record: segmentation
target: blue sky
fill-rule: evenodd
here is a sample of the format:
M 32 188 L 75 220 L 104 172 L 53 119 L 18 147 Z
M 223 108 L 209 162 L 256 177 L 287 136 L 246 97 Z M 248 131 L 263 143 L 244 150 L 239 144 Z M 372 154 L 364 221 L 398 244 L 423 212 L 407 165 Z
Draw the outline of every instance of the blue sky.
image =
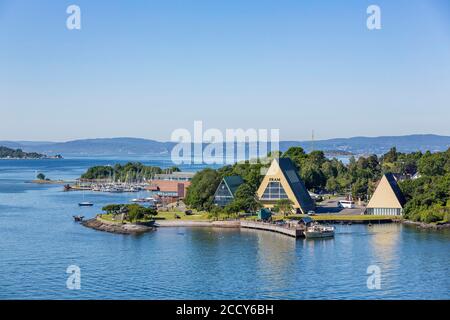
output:
M 44 1 L 0 0 L 0 140 L 64 140 L 82 138 L 127 136 L 169 140 L 171 132 L 178 128 L 193 129 L 193 120 L 203 120 L 205 128 L 249 128 L 266 129 L 279 128 L 282 140 L 309 139 L 314 128 L 316 139 L 339 137 L 393 135 L 420 133 L 450 134 L 450 2 L 446 0 L 373 0 L 309 1 L 293 0 L 239 0 L 61 1 Z M 382 30 L 370 31 L 366 28 L 366 9 L 372 3 L 381 7 Z M 66 27 L 66 8 L 72 4 L 80 5 L 82 29 L 70 31 Z

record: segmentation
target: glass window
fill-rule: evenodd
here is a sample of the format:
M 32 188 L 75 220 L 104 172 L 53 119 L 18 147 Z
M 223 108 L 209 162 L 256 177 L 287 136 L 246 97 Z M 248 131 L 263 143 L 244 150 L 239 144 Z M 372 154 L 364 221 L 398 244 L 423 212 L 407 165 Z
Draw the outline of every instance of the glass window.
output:
M 280 182 L 275 182 L 271 181 L 267 186 L 261 198 L 263 200 L 272 200 L 287 199 L 288 197 L 285 191 Z

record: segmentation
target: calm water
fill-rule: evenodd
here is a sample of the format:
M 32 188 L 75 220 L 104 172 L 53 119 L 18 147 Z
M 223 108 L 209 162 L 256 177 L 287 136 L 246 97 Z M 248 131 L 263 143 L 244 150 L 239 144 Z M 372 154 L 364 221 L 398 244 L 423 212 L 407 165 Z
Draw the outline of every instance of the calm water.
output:
M 88 217 L 97 214 L 102 205 L 114 202 L 125 202 L 137 195 L 85 193 L 85 200 L 95 202 L 94 208 L 79 208 L 76 204 L 84 198 L 81 192 L 64 193 L 61 186 L 42 186 L 25 183 L 35 177 L 37 170 L 52 178 L 74 179 L 88 167 L 95 164 L 113 164 L 115 160 L 66 159 L 62 160 L 0 160 L 0 298 L 5 299 L 114 299 L 325 299 L 450 299 L 450 234 L 446 232 L 428 232 L 393 224 L 368 227 L 360 225 L 337 226 L 337 233 L 334 239 L 314 241 L 296 240 L 275 234 L 256 231 L 213 229 L 169 228 L 140 236 L 125 236 L 105 233 L 85 228 L 73 222 L 72 215 L 82 214 Z M 66 267 L 77 264 L 81 269 L 81 290 L 67 290 L 66 285 Z M 381 290 L 369 290 L 366 286 L 368 265 L 378 265 L 381 270 Z M 170 161 L 156 158 L 146 164 L 170 166 Z

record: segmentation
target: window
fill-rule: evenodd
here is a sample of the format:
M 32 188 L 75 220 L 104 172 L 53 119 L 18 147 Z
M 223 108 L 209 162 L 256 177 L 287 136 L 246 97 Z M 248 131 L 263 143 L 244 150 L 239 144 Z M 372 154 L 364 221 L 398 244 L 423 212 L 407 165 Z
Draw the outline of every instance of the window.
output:
M 230 203 L 233 199 L 233 196 L 224 182 L 221 182 L 216 192 L 214 201 L 216 205 L 221 206 L 225 206 Z
M 280 182 L 269 182 L 261 198 L 263 200 L 272 200 L 287 199 L 288 197 L 285 191 Z
M 367 210 L 367 214 L 370 215 L 388 215 L 395 216 L 402 215 L 402 213 L 403 213 L 401 208 L 368 208 Z

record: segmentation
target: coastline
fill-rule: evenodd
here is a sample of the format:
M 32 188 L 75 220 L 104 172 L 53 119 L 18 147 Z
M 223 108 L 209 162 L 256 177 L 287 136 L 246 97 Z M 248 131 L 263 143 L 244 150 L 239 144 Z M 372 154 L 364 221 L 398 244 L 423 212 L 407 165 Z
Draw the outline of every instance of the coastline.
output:
M 114 222 L 102 219 L 101 217 L 97 216 L 97 217 L 81 222 L 81 224 L 85 227 L 100 231 L 119 234 L 140 234 L 156 230 L 158 228 L 182 227 L 205 228 L 241 228 L 241 220 L 222 220 L 218 221 L 200 220 L 175 220 L 157 219 L 153 222 L 149 223 L 128 223 Z M 437 230 L 450 229 L 450 223 L 438 224 L 418 222 L 407 220 L 398 220 L 386 219 L 375 221 L 347 220 L 345 223 L 367 224 L 371 222 L 386 223 L 394 223 L 399 222 L 403 224 L 416 227 L 420 229 L 436 231 Z M 336 224 L 341 224 L 345 221 L 319 220 L 317 222 Z
M 146 233 L 151 231 L 155 231 L 157 229 L 152 225 L 139 224 L 123 223 L 117 223 L 106 221 L 97 217 L 81 222 L 81 224 L 85 227 L 100 231 L 118 234 L 129 235 L 136 235 Z
M 450 229 L 450 223 L 437 224 L 435 223 L 429 223 L 419 222 L 407 220 L 403 220 L 402 223 L 406 225 L 415 226 L 420 229 L 436 230 L 449 229 Z
M 28 183 L 39 184 L 66 184 L 70 183 L 70 181 L 58 180 L 40 180 L 34 179 L 36 180 L 27 181 Z

